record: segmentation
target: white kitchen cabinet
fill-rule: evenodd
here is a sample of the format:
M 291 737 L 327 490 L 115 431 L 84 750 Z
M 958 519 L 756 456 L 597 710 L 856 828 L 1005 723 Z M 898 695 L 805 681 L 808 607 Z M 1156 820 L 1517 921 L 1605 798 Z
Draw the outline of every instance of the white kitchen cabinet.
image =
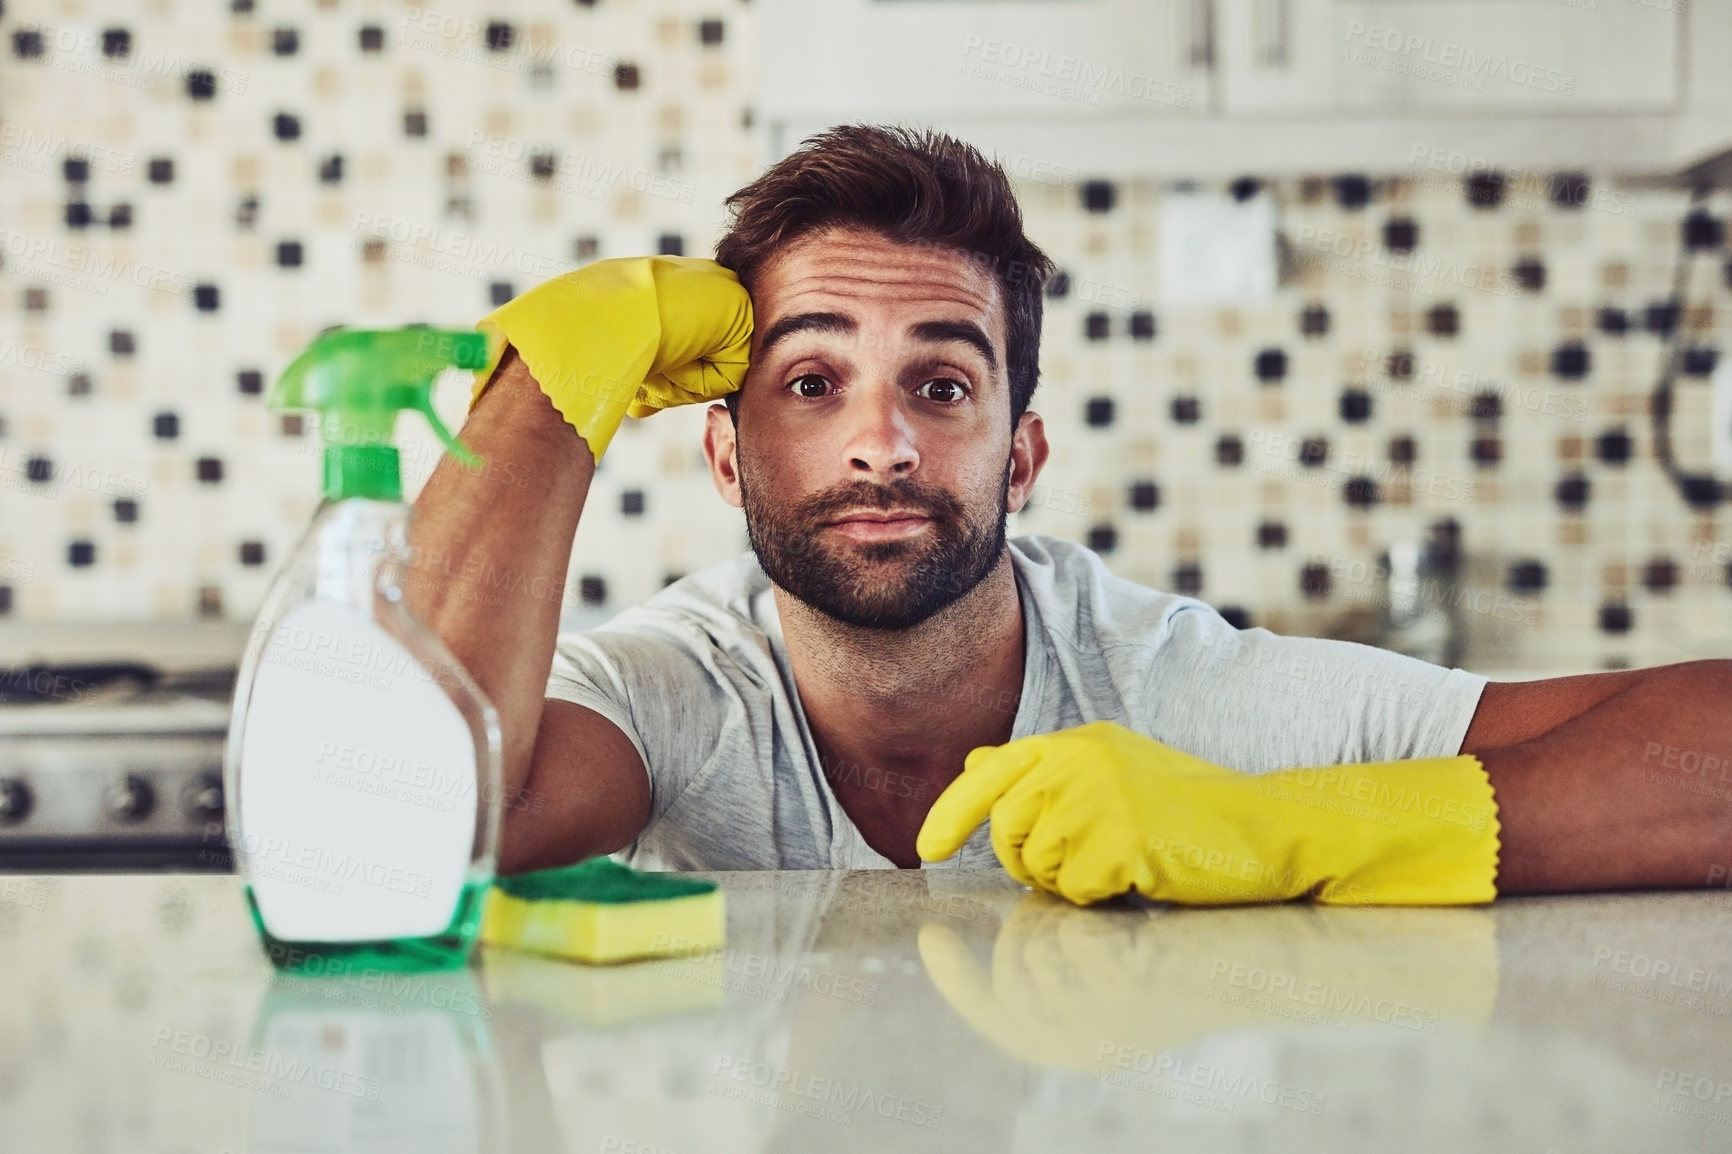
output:
M 1222 110 L 1226 115 L 1340 115 L 1351 120 L 1416 113 L 1456 112 L 1467 115 L 1506 112 L 1561 116 L 1671 112 L 1680 104 L 1680 11 L 1632 0 L 1233 0 L 1218 0 Z
M 766 116 L 830 123 L 864 117 L 887 121 L 951 117 L 1063 122 L 1102 117 L 1160 118 L 1204 116 L 1210 113 L 1207 6 L 1176 0 L 762 0 L 760 94 Z
M 805 135 L 831 124 L 858 120 L 932 123 L 998 153 L 1018 175 L 1042 179 L 1085 173 L 1193 177 L 1407 168 L 1418 151 L 1440 150 L 1490 164 L 1646 172 L 1680 169 L 1732 144 L 1732 1 L 1636 0 L 764 0 L 761 102 L 770 159 L 784 154 Z

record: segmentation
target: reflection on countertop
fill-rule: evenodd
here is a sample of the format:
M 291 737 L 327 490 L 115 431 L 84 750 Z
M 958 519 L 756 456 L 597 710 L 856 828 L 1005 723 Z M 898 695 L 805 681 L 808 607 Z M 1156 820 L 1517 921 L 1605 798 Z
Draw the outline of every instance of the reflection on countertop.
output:
M 1084 911 L 1021 889 L 997 870 L 714 874 L 727 890 L 730 944 L 721 952 L 591 969 L 507 951 L 482 950 L 469 968 L 440 974 L 276 976 L 263 961 L 234 878 L 205 876 L 0 878 L 0 1129 L 22 1149 L 105 1151 L 608 1151 L 669 1152 L 1229 1150 L 1722 1150 L 1732 1146 L 1732 979 L 1723 934 L 1732 899 L 1727 891 L 1509 899 L 1478 909 L 1331 909 L 1301 905 L 1210 910 L 1128 906 Z

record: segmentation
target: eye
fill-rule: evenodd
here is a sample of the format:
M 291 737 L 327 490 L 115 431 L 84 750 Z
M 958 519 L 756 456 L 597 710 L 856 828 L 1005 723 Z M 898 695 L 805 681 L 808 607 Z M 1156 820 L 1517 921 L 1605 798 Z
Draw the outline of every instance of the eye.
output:
M 966 386 L 957 380 L 946 378 L 938 378 L 924 383 L 916 390 L 916 394 L 944 404 L 953 404 L 965 398 L 967 394 Z M 929 389 L 934 391 L 930 393 L 925 391 Z
M 815 398 L 824 396 L 830 383 L 826 378 L 817 374 L 803 374 L 790 381 L 786 387 L 793 391 L 798 396 L 809 398 Z

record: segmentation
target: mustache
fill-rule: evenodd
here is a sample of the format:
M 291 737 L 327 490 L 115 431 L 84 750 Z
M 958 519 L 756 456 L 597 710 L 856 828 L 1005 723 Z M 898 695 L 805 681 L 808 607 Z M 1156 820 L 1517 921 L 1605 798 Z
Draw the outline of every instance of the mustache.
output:
M 905 509 L 916 511 L 936 521 L 956 521 L 964 511 L 961 502 L 947 491 L 908 481 L 885 486 L 862 482 L 842 485 L 807 498 L 797 509 L 798 518 L 809 523 L 827 522 L 846 512 L 862 509 L 884 510 Z

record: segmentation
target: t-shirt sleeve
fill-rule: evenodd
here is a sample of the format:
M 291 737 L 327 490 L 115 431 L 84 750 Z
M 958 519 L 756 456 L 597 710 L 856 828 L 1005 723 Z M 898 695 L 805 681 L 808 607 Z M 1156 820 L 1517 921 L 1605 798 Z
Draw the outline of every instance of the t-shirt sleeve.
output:
M 651 791 L 650 827 L 660 820 L 717 746 L 719 731 L 730 711 L 730 699 L 702 633 L 694 627 L 690 638 L 680 634 L 680 627 L 641 622 L 625 613 L 599 628 L 559 635 L 545 696 L 586 706 L 610 720 L 630 739 L 644 761 Z
M 1205 759 L 1247 772 L 1270 772 L 1284 768 L 1457 755 L 1488 678 L 1353 642 L 1276 635 L 1263 628 L 1237 629 L 1204 603 L 1192 601 L 1170 613 L 1147 680 L 1152 737 Z

